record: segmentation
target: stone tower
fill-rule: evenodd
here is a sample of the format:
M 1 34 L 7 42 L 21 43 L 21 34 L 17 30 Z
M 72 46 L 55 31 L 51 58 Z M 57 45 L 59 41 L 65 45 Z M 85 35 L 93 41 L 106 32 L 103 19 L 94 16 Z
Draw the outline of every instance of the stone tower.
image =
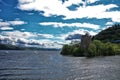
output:
M 85 51 L 86 54 L 87 52 L 88 47 L 91 42 L 91 37 L 87 31 L 86 34 L 81 36 L 81 46 Z

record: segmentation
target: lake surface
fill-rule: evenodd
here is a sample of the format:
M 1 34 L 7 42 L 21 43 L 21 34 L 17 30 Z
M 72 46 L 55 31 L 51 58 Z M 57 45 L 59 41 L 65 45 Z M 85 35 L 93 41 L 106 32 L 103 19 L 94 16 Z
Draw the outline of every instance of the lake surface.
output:
M 94 58 L 76 57 L 63 56 L 59 54 L 59 51 L 8 51 L 2 50 L 4 51 L 0 51 L 0 80 L 120 80 L 120 56 L 98 57 Z

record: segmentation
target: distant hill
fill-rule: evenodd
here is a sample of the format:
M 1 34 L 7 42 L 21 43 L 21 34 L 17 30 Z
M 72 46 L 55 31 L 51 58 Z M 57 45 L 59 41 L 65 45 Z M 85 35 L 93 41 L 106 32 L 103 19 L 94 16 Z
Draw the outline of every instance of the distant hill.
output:
M 49 48 L 43 48 L 31 47 L 22 47 L 9 44 L 0 44 L 0 50 L 40 50 L 47 51 L 45 50 L 52 51 L 58 51 L 62 49 Z
M 14 45 L 6 44 L 0 44 L 0 50 L 24 50 L 24 48 L 15 46 Z
M 94 39 L 100 40 L 105 42 L 110 41 L 110 42 L 116 40 L 120 40 L 120 24 L 117 24 L 113 25 L 113 26 L 108 28 L 104 30 L 103 30 L 96 35 L 95 34 Z

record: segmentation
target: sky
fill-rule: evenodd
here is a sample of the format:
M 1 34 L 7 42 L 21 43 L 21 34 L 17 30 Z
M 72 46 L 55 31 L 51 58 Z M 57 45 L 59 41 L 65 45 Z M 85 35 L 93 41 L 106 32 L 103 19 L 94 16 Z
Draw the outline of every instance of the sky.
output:
M 105 29 L 116 23 L 120 23 L 120 4 L 119 0 L 0 0 L 0 43 L 10 44 L 20 46 L 27 47 L 31 47 L 50 48 L 60 48 L 65 44 L 69 43 L 69 42 L 74 39 L 78 39 L 81 37 L 78 35 L 82 34 L 82 35 L 89 31 L 90 35 L 95 35 L 100 32 L 100 31 Z

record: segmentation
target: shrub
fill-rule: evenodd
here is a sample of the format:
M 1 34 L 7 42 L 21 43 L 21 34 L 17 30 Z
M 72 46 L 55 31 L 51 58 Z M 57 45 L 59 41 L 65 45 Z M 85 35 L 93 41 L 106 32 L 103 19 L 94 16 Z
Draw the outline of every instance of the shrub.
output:
M 105 43 L 106 49 L 106 56 L 110 55 L 114 55 L 115 54 L 114 47 L 110 42 L 106 42 L 108 43 Z
M 93 57 L 97 55 L 96 46 L 95 44 L 91 43 L 89 46 L 87 51 L 88 53 L 87 57 Z
M 73 56 L 82 56 L 80 57 L 84 56 L 84 52 L 82 48 L 81 47 L 77 47 L 73 49 Z
M 104 45 L 101 41 L 97 40 L 94 40 L 93 43 L 96 47 L 96 56 L 98 56 L 102 54 L 104 50 Z
M 62 50 L 61 53 L 63 55 L 71 55 L 72 53 L 72 46 L 68 45 L 64 45 Z

